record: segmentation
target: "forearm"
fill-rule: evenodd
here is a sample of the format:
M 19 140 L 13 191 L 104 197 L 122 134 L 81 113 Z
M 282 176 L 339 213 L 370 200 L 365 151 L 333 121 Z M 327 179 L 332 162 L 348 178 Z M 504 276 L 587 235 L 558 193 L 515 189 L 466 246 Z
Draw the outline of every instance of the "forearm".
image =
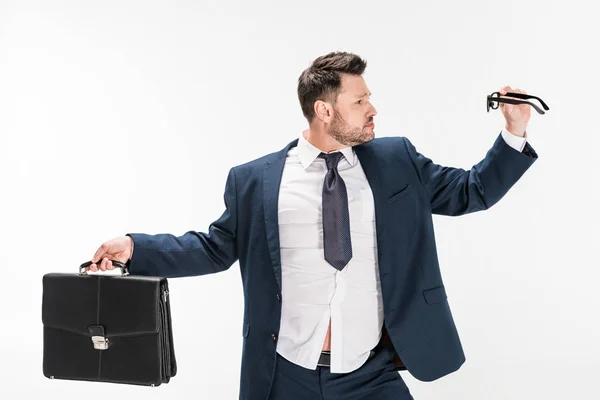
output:
M 177 236 L 170 234 L 160 234 L 152 235 L 141 233 L 132 233 L 128 234 L 136 245 L 129 264 L 129 274 L 168 277 L 178 277 L 204 275 L 223 271 L 228 269 L 238 258 L 235 250 L 234 239 L 223 232 L 219 235 L 214 233 L 217 228 L 213 224 L 211 228 L 213 235 L 202 232 L 189 231 L 181 236 Z M 225 241 L 223 235 L 228 238 Z
M 432 160 L 417 152 L 414 146 L 405 138 L 404 142 L 409 155 L 421 182 L 430 199 L 432 213 L 453 216 L 464 214 L 487 209 L 499 201 L 537 159 L 537 154 L 529 144 L 525 144 L 524 152 L 520 152 L 507 144 L 500 133 L 484 158 L 468 170 L 434 164 Z

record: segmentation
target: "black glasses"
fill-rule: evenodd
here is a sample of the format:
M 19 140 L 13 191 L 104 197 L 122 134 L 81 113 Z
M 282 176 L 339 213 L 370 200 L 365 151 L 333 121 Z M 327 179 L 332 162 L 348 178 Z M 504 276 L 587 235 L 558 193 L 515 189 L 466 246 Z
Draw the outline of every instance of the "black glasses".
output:
M 487 112 L 489 113 L 490 109 L 497 109 L 500 102 L 512 104 L 528 104 L 532 106 L 539 114 L 545 114 L 545 112 L 539 108 L 536 104 L 526 101 L 518 100 L 504 97 L 500 97 L 500 92 L 495 92 L 487 96 Z M 535 99 L 539 101 L 545 110 L 550 110 L 546 104 L 543 100 L 538 97 L 521 93 L 506 92 L 506 96 L 509 96 L 524 99 Z

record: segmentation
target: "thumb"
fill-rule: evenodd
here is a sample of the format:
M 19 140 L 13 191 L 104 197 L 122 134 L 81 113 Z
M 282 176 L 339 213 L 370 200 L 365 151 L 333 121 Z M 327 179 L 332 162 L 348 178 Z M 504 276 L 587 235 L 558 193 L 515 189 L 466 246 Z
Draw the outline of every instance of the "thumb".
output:
M 109 245 L 107 243 L 103 243 L 98 249 L 92 258 L 92 263 L 95 264 L 102 260 L 103 257 L 107 254 L 109 249 Z

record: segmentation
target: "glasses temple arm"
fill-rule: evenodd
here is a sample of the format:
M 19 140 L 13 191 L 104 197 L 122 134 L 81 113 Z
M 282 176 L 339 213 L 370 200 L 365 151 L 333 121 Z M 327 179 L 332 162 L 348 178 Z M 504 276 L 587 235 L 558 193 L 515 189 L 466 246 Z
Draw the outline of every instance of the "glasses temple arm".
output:
M 528 104 L 532 106 L 539 114 L 545 114 L 545 112 L 540 109 L 536 104 L 526 101 L 512 99 L 508 98 L 504 98 L 488 97 L 488 101 L 494 101 L 512 104 Z
M 530 98 L 538 100 L 541 104 L 545 110 L 549 110 L 549 108 L 543 100 L 537 96 L 520 93 L 509 92 L 505 94 L 507 95 L 506 96 L 516 97 L 517 98 L 528 99 Z

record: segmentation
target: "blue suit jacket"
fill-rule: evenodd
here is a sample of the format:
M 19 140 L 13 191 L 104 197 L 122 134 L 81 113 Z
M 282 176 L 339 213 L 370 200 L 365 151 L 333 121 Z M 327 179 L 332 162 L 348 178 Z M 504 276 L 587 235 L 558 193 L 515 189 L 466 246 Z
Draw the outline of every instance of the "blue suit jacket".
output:
M 382 137 L 354 147 L 373 193 L 375 207 L 378 256 L 384 311 L 384 328 L 395 349 L 396 369 L 406 369 L 420 381 L 432 381 L 457 370 L 466 360 L 448 301 L 437 257 L 432 214 L 456 216 L 488 209 L 499 201 L 537 159 L 537 154 L 528 142 L 522 153 L 509 146 L 499 134 L 483 159 L 469 170 L 438 165 L 417 151 L 406 137 Z M 297 138 L 281 150 L 230 169 L 225 186 L 223 214 L 209 226 L 208 232 L 187 231 L 184 235 L 129 233 L 134 242 L 134 252 L 129 264 L 130 274 L 170 277 L 195 276 L 223 271 L 239 260 L 244 293 L 243 346 L 240 383 L 240 400 L 267 400 L 273 380 L 276 356 L 276 346 L 281 314 L 281 270 L 278 225 L 278 201 L 279 187 L 287 151 L 298 143 Z

